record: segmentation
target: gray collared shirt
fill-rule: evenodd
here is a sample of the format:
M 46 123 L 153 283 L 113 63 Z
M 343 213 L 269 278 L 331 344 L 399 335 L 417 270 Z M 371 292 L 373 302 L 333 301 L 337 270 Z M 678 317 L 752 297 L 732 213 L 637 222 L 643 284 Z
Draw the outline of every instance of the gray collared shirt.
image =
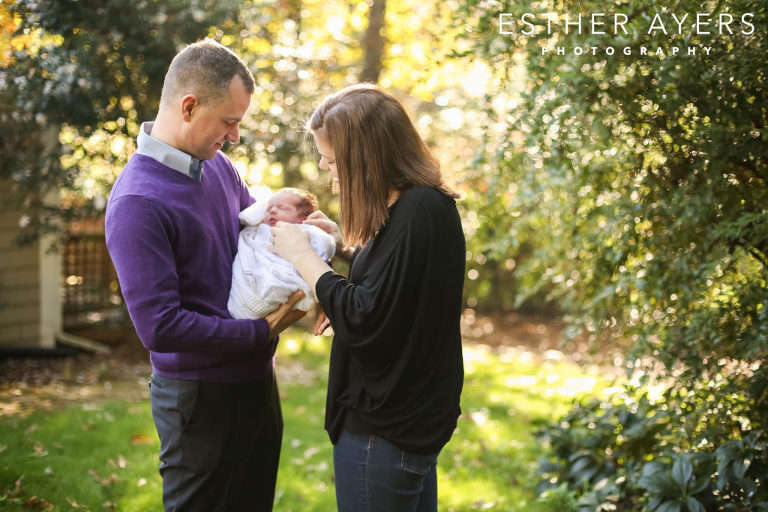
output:
M 137 153 L 150 157 L 163 164 L 194 179 L 199 182 L 202 178 L 203 166 L 203 161 L 195 158 L 190 155 L 155 138 L 150 135 L 154 122 L 144 122 L 141 126 L 137 141 Z

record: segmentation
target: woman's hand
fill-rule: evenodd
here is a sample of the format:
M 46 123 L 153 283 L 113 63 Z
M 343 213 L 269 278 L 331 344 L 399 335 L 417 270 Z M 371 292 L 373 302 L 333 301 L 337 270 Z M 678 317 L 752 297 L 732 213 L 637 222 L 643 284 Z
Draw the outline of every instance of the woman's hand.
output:
M 344 241 L 339 228 L 337 224 L 328 218 L 322 211 L 318 210 L 310 214 L 302 223 L 312 225 L 321 229 L 332 236 L 336 242 L 337 249 L 339 249 L 343 246 Z
M 350 260 L 353 252 L 346 244 L 345 241 L 337 224 L 328 218 L 322 211 L 318 210 L 309 215 L 302 223 L 312 225 L 319 228 L 329 234 L 334 238 L 336 245 L 336 254 L 348 261 Z
M 280 221 L 271 230 L 273 237 L 273 245 L 269 247 L 270 251 L 287 260 L 296 266 L 295 261 L 309 254 L 315 254 L 311 246 L 308 232 L 295 225 Z
M 317 317 L 315 323 L 313 327 L 313 334 L 317 336 L 322 335 L 325 330 L 330 326 L 330 321 L 324 312 L 321 305 L 317 304 Z
M 328 264 L 312 249 L 308 232 L 297 225 L 282 222 L 278 222 L 271 230 L 273 235 L 273 245 L 267 247 L 270 251 L 282 257 L 291 263 L 311 288 L 315 291 L 317 282 L 323 274 L 332 270 Z

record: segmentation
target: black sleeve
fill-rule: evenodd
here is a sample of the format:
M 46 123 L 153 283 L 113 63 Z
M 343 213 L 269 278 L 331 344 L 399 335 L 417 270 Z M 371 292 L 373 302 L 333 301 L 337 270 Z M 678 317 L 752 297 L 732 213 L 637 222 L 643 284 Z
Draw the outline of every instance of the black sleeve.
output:
M 439 221 L 439 206 L 426 201 L 411 200 L 404 204 L 398 204 L 389 221 L 380 231 L 365 257 L 363 277 L 356 284 L 334 272 L 328 272 L 319 278 L 316 288 L 318 298 L 333 327 L 338 342 L 351 352 L 365 370 L 375 372 L 386 368 L 394 354 L 399 352 L 397 344 L 406 339 L 415 320 L 416 305 L 421 299 L 421 291 L 430 284 L 424 283 L 425 267 L 434 253 L 439 254 L 439 243 L 435 244 L 435 223 Z

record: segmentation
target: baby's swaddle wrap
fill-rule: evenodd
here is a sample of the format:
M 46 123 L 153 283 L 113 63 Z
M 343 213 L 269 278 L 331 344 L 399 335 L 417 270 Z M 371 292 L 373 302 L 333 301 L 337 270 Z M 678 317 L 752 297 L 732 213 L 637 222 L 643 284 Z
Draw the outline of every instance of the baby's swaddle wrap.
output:
M 291 294 L 300 289 L 306 295 L 296 304 L 295 308 L 307 312 L 316 300 L 314 291 L 287 260 L 271 252 L 268 248 L 271 244 L 271 226 L 262 222 L 266 212 L 266 202 L 257 202 L 240 212 L 239 219 L 246 227 L 241 230 L 238 242 L 238 249 L 233 265 L 232 284 L 227 308 L 234 319 L 255 319 L 262 318 L 286 302 Z M 335 253 L 335 240 L 331 235 L 312 225 L 301 224 L 297 226 L 309 232 L 311 245 L 317 254 L 325 261 L 329 261 Z

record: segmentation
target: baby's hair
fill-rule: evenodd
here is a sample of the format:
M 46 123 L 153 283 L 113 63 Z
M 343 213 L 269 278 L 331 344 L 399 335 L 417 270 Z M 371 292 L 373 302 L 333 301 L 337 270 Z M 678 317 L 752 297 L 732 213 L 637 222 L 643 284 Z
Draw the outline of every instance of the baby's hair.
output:
M 319 204 L 317 197 L 312 193 L 306 190 L 288 187 L 283 187 L 274 193 L 285 192 L 295 195 L 299 198 L 299 202 L 297 205 L 297 209 L 301 216 L 305 217 L 318 210 Z

